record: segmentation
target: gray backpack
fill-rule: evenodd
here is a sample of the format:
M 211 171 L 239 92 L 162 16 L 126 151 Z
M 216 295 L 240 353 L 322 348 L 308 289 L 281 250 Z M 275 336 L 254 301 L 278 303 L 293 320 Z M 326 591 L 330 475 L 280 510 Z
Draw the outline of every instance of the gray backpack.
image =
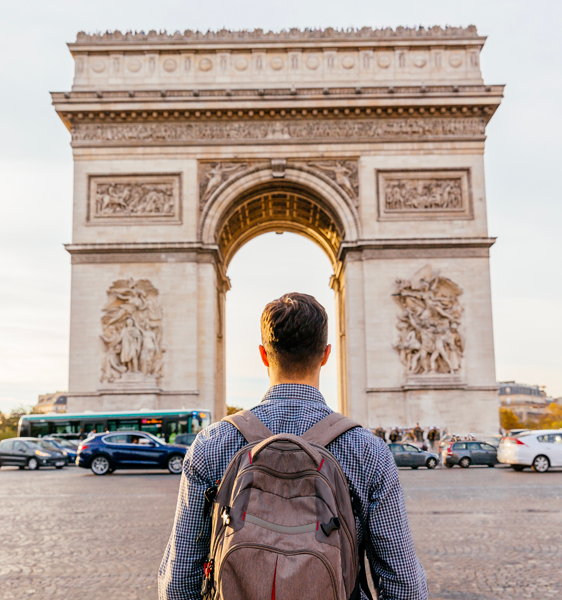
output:
M 354 513 L 358 512 L 353 506 L 345 475 L 337 459 L 324 447 L 342 434 L 360 425 L 337 413 L 333 413 L 314 425 L 301 437 L 291 434 L 274 434 L 250 411 L 243 411 L 223 419 L 234 425 L 248 442 L 231 460 L 219 485 L 206 491 L 205 517 L 212 506 L 212 528 L 210 554 L 204 568 L 202 595 L 205 600 L 353 600 L 360 598 L 360 584 L 370 597 L 359 554 Z

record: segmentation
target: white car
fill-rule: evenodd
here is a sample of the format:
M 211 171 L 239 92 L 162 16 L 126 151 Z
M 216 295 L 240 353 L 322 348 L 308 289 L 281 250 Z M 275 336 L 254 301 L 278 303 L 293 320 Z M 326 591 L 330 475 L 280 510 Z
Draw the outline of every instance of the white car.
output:
M 558 430 L 544 430 L 527 431 L 516 436 L 502 438 L 498 448 L 497 458 L 500 463 L 509 464 L 515 471 L 521 471 L 526 467 L 532 467 L 535 472 L 544 473 L 551 467 L 562 467 L 562 429 Z

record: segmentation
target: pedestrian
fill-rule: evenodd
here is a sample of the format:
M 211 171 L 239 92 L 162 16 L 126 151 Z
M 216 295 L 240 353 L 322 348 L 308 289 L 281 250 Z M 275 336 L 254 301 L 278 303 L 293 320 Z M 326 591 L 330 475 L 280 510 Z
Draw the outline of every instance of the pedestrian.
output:
M 389 438 L 390 442 L 394 443 L 398 441 L 400 436 L 399 435 L 399 431 L 397 427 L 396 426 L 390 431 Z
M 374 432 L 376 436 L 380 438 L 384 441 L 386 442 L 386 430 L 381 426 L 379 426 Z
M 419 442 L 423 442 L 424 437 L 423 439 L 424 430 L 420 427 L 419 423 L 416 423 L 416 425 L 413 431 L 414 439 Z
M 268 372 L 271 386 L 258 406 L 227 417 L 199 433 L 185 457 L 174 526 L 158 573 L 159 600 L 275 598 L 321 600 L 330 597 L 358 600 L 368 598 L 365 571 L 359 568 L 366 547 L 371 573 L 381 598 L 388 600 L 428 600 L 425 573 L 416 555 L 396 465 L 387 445 L 370 431 L 331 411 L 319 390 L 320 371 L 330 356 L 331 346 L 327 344 L 327 315 L 325 309 L 311 296 L 291 292 L 266 305 L 261 318 L 261 359 Z M 332 487 L 341 479 L 343 487 Z M 333 505 L 322 499 L 332 497 Z M 213 555 L 209 556 L 212 538 Z M 317 440 L 317 446 L 306 440 Z

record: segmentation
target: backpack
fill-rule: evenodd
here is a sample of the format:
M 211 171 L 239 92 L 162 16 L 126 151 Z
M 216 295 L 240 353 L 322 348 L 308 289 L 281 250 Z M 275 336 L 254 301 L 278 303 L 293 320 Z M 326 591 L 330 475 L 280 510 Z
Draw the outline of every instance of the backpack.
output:
M 364 546 L 358 549 L 355 516 L 360 517 L 356 500 L 352 499 L 342 467 L 325 446 L 342 434 L 359 425 L 339 413 L 332 413 L 314 425 L 302 436 L 283 433 L 275 435 L 250 411 L 243 411 L 222 419 L 234 425 L 248 442 L 231 460 L 219 484 L 205 491 L 204 523 L 208 513 L 212 508 L 212 525 L 210 553 L 204 566 L 202 596 L 207 600 L 360 600 L 360 588 L 371 598 L 364 571 Z

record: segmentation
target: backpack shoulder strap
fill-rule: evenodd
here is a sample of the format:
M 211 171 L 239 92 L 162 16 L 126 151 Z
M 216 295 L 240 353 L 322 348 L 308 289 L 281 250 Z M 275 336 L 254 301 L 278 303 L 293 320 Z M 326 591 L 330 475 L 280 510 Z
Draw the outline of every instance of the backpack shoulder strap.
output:
M 274 435 L 262 422 L 262 421 L 249 410 L 243 410 L 239 412 L 221 419 L 235 426 L 244 437 L 248 443 L 252 443 L 261 441 Z
M 322 419 L 306 431 L 301 437 L 305 441 L 325 447 L 339 436 L 353 428 L 361 427 L 359 424 L 339 413 L 334 412 Z

